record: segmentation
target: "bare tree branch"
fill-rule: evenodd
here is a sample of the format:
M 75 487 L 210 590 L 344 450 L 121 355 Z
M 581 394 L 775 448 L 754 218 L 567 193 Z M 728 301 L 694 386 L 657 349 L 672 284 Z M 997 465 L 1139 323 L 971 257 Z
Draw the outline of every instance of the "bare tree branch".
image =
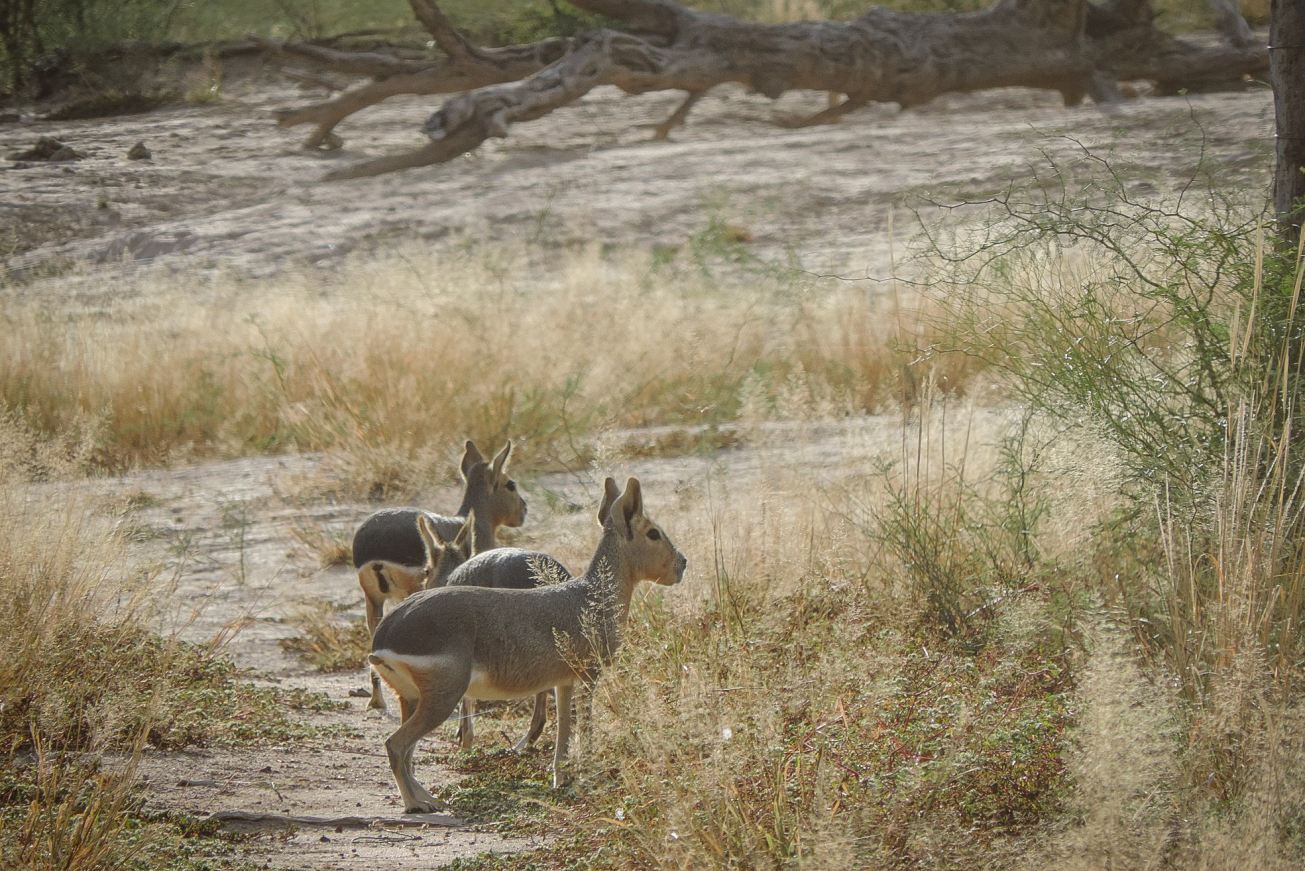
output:
M 570 50 L 570 40 L 550 39 L 527 45 L 475 51 L 474 55 L 459 60 L 403 61 L 373 53 L 349 53 L 296 43 L 286 43 L 250 36 L 252 40 L 277 53 L 308 59 L 341 71 L 372 75 L 374 80 L 354 88 L 330 100 L 294 109 L 279 110 L 276 114 L 278 125 L 288 127 L 309 123 L 317 125 L 303 144 L 304 149 L 312 150 L 335 145 L 333 128 L 349 115 L 397 95 L 431 95 L 457 93 L 498 83 L 518 80 L 547 66 Z
M 461 32 L 457 31 L 441 10 L 433 3 L 428 0 L 408 0 L 416 17 L 432 36 L 436 44 L 452 61 L 466 61 L 480 58 L 479 52 Z

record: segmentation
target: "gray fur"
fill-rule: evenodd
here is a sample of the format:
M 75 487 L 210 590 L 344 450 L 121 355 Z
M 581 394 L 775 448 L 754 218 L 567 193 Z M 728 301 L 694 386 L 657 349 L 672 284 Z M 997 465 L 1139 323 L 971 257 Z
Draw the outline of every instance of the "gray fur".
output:
M 381 509 L 366 518 L 355 533 L 352 546 L 354 568 L 359 569 L 370 562 L 379 560 L 411 568 L 421 568 L 426 562 L 426 549 L 416 527 L 419 514 L 426 516 L 442 539 L 451 541 L 463 525 L 464 517 L 446 517 L 423 509 L 407 507 Z
M 446 582 L 446 586 L 471 586 L 518 589 L 528 589 L 558 580 L 566 580 L 572 577 L 568 569 L 558 560 L 546 554 L 513 547 L 502 547 L 480 553 L 458 567 L 449 575 Z

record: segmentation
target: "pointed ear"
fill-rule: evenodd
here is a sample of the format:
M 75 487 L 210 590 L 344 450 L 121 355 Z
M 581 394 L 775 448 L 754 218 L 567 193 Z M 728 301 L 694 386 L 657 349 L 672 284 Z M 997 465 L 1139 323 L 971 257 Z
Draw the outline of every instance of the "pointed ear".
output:
M 635 516 L 642 514 L 642 500 L 640 482 L 632 477 L 627 480 L 626 488 L 613 511 L 614 518 L 619 513 L 619 520 L 624 529 L 627 539 L 633 539 L 632 521 Z
M 494 458 L 492 464 L 492 469 L 495 480 L 501 475 L 502 471 L 511 455 L 513 448 L 511 440 L 508 440 L 506 444 Z
M 452 544 L 453 548 L 462 554 L 464 560 L 470 558 L 475 552 L 475 512 L 473 508 L 468 513 L 463 525 Z
M 620 495 L 620 491 L 617 486 L 613 478 L 607 477 L 604 483 L 604 494 L 598 512 L 598 523 L 600 527 L 604 525 L 611 511 L 612 506 Z
M 461 473 L 463 478 L 466 479 L 471 469 L 475 464 L 484 462 L 483 456 L 472 440 L 467 440 L 464 455 L 461 462 Z
M 432 566 L 443 549 L 442 543 L 427 516 L 423 514 L 418 514 L 417 524 L 426 552 L 426 567 Z

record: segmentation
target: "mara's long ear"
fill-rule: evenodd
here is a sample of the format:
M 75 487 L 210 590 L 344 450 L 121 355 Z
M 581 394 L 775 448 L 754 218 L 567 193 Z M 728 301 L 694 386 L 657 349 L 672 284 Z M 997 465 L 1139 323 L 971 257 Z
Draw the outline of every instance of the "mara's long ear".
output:
M 464 455 L 461 461 L 461 473 L 464 480 L 468 477 L 471 469 L 475 464 L 484 462 L 483 456 L 475 444 L 472 440 L 467 440 Z
M 600 527 L 604 526 L 611 511 L 613 505 L 620 496 L 620 491 L 612 477 L 606 477 L 604 484 L 604 494 L 598 512 L 598 523 Z
M 452 547 L 460 553 L 466 561 L 475 553 L 475 510 L 471 509 L 457 535 L 452 543 Z
M 443 545 L 427 516 L 419 513 L 417 520 L 418 529 L 426 551 L 426 566 L 429 567 L 433 565 L 443 549 Z
M 494 458 L 492 464 L 493 477 L 496 479 L 501 475 L 502 471 L 511 455 L 513 448 L 512 440 L 508 440 L 506 444 Z
M 618 522 L 618 529 L 623 529 L 627 538 L 632 540 L 634 535 L 632 521 L 636 515 L 641 515 L 643 509 L 640 483 L 636 478 L 630 477 L 627 482 L 625 490 L 613 511 L 613 516 Z

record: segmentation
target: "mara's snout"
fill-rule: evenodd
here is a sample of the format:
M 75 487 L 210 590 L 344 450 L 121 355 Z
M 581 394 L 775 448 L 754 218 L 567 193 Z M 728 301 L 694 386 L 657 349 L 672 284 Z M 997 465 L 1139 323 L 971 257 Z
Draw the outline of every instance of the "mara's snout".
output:
M 677 557 L 672 568 L 672 574 L 670 578 L 662 582 L 663 585 L 674 585 L 681 582 L 687 569 L 687 558 L 682 554 L 677 552 Z

